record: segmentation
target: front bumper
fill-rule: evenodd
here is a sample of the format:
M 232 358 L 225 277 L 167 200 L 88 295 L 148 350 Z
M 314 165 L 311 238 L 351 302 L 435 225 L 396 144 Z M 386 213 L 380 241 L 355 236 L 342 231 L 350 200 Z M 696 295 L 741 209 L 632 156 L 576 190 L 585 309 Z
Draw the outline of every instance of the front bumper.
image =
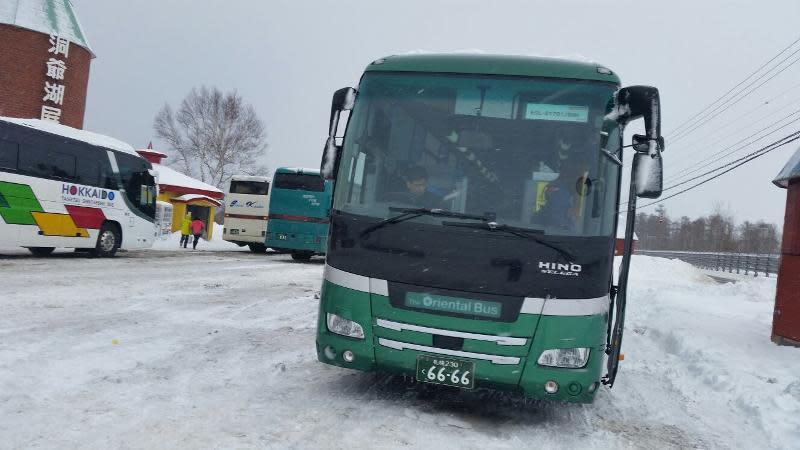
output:
M 373 317 L 373 310 L 379 314 L 385 314 L 388 301 L 386 297 L 346 288 L 324 281 L 321 295 L 316 346 L 319 361 L 336 366 L 365 371 L 381 370 L 415 377 L 417 354 L 437 355 L 475 361 L 475 386 L 491 388 L 522 391 L 526 396 L 549 400 L 584 403 L 592 403 L 599 385 L 604 357 L 606 315 L 584 316 L 536 316 L 521 313 L 519 320 L 526 320 L 533 324 L 529 346 L 525 347 L 500 346 L 495 343 L 466 339 L 463 350 L 455 351 L 433 347 L 432 334 L 415 331 L 402 331 L 388 330 L 377 325 L 378 318 Z M 571 346 L 592 348 L 589 360 L 584 368 L 570 369 L 539 366 L 535 361 L 544 349 L 563 347 L 566 341 Z M 364 329 L 365 339 L 356 339 L 329 333 L 324 319 L 329 312 L 359 323 Z M 558 392 L 551 394 L 544 390 L 545 383 L 552 380 L 560 385 Z M 342 355 L 348 349 L 354 356 L 352 362 L 345 361 Z

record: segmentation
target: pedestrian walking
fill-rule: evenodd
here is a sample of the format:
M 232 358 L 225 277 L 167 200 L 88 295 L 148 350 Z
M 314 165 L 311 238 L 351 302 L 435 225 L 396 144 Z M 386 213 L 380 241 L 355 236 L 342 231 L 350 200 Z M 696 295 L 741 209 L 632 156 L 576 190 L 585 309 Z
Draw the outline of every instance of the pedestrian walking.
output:
M 181 237 L 179 247 L 187 248 L 189 240 L 190 232 L 190 225 L 192 221 L 191 213 L 187 212 L 183 218 L 181 224 Z
M 203 233 L 205 226 L 204 222 L 198 219 L 196 219 L 191 222 L 190 227 L 192 233 L 194 238 L 193 243 L 193 249 L 196 249 L 197 244 L 199 240 Z

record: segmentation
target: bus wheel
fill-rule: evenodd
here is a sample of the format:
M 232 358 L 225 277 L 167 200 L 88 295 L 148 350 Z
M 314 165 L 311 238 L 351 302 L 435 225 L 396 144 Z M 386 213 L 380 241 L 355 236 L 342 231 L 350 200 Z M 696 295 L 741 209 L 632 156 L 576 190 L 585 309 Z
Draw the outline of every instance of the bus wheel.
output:
M 108 223 L 102 225 L 98 237 L 96 246 L 93 252 L 94 256 L 101 257 L 113 257 L 120 246 L 121 241 L 119 233 L 116 228 L 116 227 Z
M 291 253 L 292 259 L 296 261 L 309 261 L 313 254 L 312 252 L 298 251 Z
M 49 255 L 53 252 L 55 248 L 53 247 L 28 247 L 28 250 L 34 255 L 40 257 L 48 256 Z
M 263 244 L 259 244 L 251 243 L 253 244 L 248 244 L 249 250 L 253 253 L 261 254 L 266 253 L 267 247 Z

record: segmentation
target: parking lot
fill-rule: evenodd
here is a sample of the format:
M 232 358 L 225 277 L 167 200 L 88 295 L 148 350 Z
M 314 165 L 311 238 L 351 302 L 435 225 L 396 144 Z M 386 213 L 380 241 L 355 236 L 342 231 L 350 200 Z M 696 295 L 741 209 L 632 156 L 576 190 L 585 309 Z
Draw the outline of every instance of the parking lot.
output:
M 643 310 L 634 297 L 626 348 L 628 359 L 613 390 L 603 389 L 593 406 L 530 402 L 513 394 L 485 391 L 468 392 L 428 387 L 386 375 L 354 372 L 317 363 L 314 344 L 316 306 L 324 262 L 296 263 L 287 255 L 256 255 L 241 251 L 209 248 L 205 251 L 165 251 L 121 252 L 115 259 L 93 259 L 65 251 L 48 258 L 34 258 L 19 250 L 0 255 L 3 292 L 0 307 L 0 448 L 401 448 L 406 446 L 439 448 L 602 447 L 639 447 L 646 441 L 651 448 L 716 447 L 759 442 L 778 445 L 797 431 L 778 433 L 753 415 L 742 414 L 751 406 L 744 395 L 733 405 L 711 393 L 700 401 L 698 384 L 679 385 L 686 368 L 675 362 L 694 352 L 691 342 L 678 340 L 652 322 L 667 310 L 649 290 L 653 305 Z M 681 297 L 698 289 L 729 289 L 698 277 L 671 294 L 682 308 Z M 780 376 L 776 385 L 761 382 L 766 389 L 781 389 L 793 380 Z M 694 362 L 705 378 L 719 376 L 704 363 Z M 727 404 L 731 411 L 710 416 L 706 412 Z M 769 313 L 769 306 L 753 303 L 754 307 Z

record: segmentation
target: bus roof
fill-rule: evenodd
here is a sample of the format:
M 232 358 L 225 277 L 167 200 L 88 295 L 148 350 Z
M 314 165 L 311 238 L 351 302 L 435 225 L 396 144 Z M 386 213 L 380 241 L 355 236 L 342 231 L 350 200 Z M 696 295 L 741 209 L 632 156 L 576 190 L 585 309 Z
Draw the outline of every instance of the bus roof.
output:
M 560 78 L 605 81 L 619 84 L 620 80 L 616 74 L 598 63 L 565 59 L 528 56 L 496 55 L 477 53 L 454 53 L 452 54 L 417 54 L 395 55 L 379 59 L 368 65 L 365 71 L 399 71 L 445 73 L 487 74 L 494 75 L 527 76 Z
M 142 158 L 132 146 L 124 142 L 111 137 L 63 125 L 50 121 L 35 119 L 24 119 L 4 117 L 0 117 L 0 122 L 4 122 L 26 127 L 39 131 L 83 142 L 96 146 L 110 149 L 133 155 Z
M 320 175 L 320 170 L 311 168 L 301 168 L 281 167 L 276 170 L 275 173 L 296 173 L 316 175 Z

